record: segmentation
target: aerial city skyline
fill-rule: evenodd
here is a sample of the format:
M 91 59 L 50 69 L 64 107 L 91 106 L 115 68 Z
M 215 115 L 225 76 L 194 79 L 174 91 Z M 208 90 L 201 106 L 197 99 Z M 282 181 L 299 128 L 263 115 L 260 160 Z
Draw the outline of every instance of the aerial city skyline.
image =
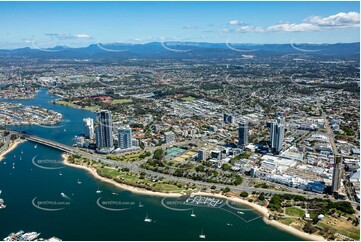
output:
M 360 2 L 279 2 L 0 2 L 0 21 L 2 25 L 0 36 L 0 216 L 4 222 L 0 228 L 0 240 L 11 241 L 249 241 L 360 241 Z

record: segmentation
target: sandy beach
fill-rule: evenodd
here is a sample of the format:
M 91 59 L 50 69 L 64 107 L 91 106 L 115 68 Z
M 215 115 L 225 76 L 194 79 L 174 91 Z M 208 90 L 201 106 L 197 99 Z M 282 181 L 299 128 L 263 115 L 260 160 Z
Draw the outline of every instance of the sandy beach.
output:
M 207 196 L 212 196 L 214 197 L 226 199 L 252 208 L 264 216 L 263 217 L 264 222 L 268 224 L 276 227 L 282 230 L 293 234 L 297 236 L 307 240 L 318 241 L 326 241 L 326 239 L 321 236 L 314 235 L 303 232 L 297 229 L 274 220 L 270 220 L 269 217 L 269 212 L 267 208 L 254 203 L 249 202 L 239 197 L 229 197 L 219 194 L 206 193 L 202 192 L 196 192 L 198 193 L 193 193 L 194 195 Z
M 119 183 L 111 179 L 100 176 L 96 171 L 96 169 L 86 166 L 74 164 L 68 162 L 68 155 L 66 154 L 62 154 L 63 161 L 65 165 L 77 168 L 83 169 L 89 172 L 96 178 L 100 180 L 114 185 L 119 188 L 130 191 L 134 193 L 152 196 L 167 197 L 179 197 L 183 195 L 179 193 L 164 193 L 151 191 L 131 186 L 124 184 Z
M 276 227 L 282 230 L 295 235 L 306 240 L 319 241 L 326 241 L 323 237 L 306 233 L 299 230 L 290 226 L 283 224 L 274 220 L 269 220 L 269 212 L 267 208 L 254 203 L 249 202 L 238 197 L 230 197 L 219 194 L 208 193 L 202 192 L 197 192 L 192 195 L 206 196 L 210 196 L 224 199 L 244 205 L 252 208 L 263 216 L 264 222 L 268 224 Z M 113 180 L 106 178 L 102 177 L 98 175 L 95 169 L 90 167 L 79 165 L 73 164 L 68 162 L 68 154 L 63 154 L 62 157 L 65 165 L 77 168 L 84 169 L 91 173 L 94 177 L 103 181 L 114 185 L 120 188 L 139 194 L 154 196 L 169 197 L 179 197 L 183 194 L 177 193 L 167 193 L 155 192 L 119 183 Z
M 7 154 L 13 150 L 20 144 L 24 142 L 26 142 L 26 140 L 18 139 L 16 140 L 10 144 L 9 148 L 7 150 L 0 154 L 0 161 L 4 158 L 6 154 Z

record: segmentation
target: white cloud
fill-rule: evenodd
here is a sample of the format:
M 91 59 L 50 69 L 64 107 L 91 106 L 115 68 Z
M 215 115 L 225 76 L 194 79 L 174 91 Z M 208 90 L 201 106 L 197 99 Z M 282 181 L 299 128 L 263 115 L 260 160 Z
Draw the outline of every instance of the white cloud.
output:
M 357 27 L 360 23 L 360 13 L 354 12 L 349 12 L 347 13 L 341 12 L 334 15 L 328 16 L 330 17 L 323 18 L 319 16 L 313 16 L 306 18 L 303 22 L 312 24 L 323 27 L 329 27 L 327 28 L 334 27 Z
M 67 34 L 51 33 L 46 33 L 45 35 L 51 38 L 62 39 L 90 39 L 91 37 L 89 35 L 85 34 Z
M 312 31 L 316 31 L 320 30 L 320 28 L 319 26 L 307 23 L 294 24 L 290 23 L 286 23 L 284 24 L 279 24 L 267 27 L 266 31 L 267 30 L 269 32 L 299 32 Z
M 243 33 L 250 32 L 264 32 L 264 29 L 262 27 L 258 27 L 252 26 L 246 25 L 248 26 L 242 26 L 235 30 L 235 32 L 239 32 Z
M 252 32 L 297 32 L 316 31 L 320 31 L 326 29 L 351 28 L 360 26 L 360 13 L 356 12 L 349 12 L 347 13 L 341 12 L 334 15 L 322 18 L 321 16 L 312 16 L 305 19 L 300 23 L 281 23 L 265 27 L 245 25 L 243 23 L 238 20 L 233 20 L 229 21 L 228 25 L 244 25 L 236 29 L 226 29 L 221 32 L 237 32 L 241 33 Z
M 91 37 L 90 36 L 86 34 L 78 34 L 74 35 L 74 37 L 83 39 L 87 39 Z
M 188 30 L 193 29 L 198 29 L 198 26 L 188 25 L 187 25 L 182 28 L 184 29 L 190 29 Z
M 243 23 L 241 21 L 237 20 L 230 20 L 228 24 L 231 25 L 240 25 Z

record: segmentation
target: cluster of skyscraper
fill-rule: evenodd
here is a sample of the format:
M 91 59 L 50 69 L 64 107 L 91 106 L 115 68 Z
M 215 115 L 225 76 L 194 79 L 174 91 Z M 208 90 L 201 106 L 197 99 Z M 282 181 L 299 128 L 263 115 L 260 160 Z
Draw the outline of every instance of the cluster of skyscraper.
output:
M 93 119 L 89 118 L 83 119 L 84 125 L 84 134 L 85 138 L 90 139 L 94 139 L 95 135 L 96 147 L 98 152 L 104 153 L 108 153 L 114 150 L 113 131 L 113 125 L 111 116 L 111 112 L 107 110 L 101 110 L 96 113 L 96 119 L 97 125 L 94 130 Z M 128 124 L 127 126 L 119 127 L 118 132 L 118 148 L 122 149 L 127 149 L 132 148 L 132 131 Z
M 270 144 L 272 149 L 275 153 L 279 153 L 282 149 L 283 148 L 283 144 L 285 128 L 285 118 L 283 117 L 279 117 L 277 118 L 271 122 L 270 131 Z M 242 148 L 244 148 L 248 143 L 248 121 L 244 119 L 241 119 L 238 125 L 238 146 Z M 230 120 L 230 115 L 224 115 L 224 122 L 228 121 L 228 123 L 231 119 Z

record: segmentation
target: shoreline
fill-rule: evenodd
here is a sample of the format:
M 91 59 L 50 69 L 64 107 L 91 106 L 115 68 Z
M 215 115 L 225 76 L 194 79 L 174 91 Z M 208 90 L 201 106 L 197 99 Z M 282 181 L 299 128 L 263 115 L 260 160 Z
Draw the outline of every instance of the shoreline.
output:
M 244 205 L 252 208 L 262 215 L 263 221 L 267 224 L 275 227 L 279 229 L 292 234 L 306 240 L 319 241 L 326 241 L 326 239 L 321 236 L 306 233 L 290 226 L 286 225 L 274 220 L 270 220 L 269 217 L 270 214 L 267 208 L 254 203 L 251 203 L 238 197 L 233 196 L 229 197 L 224 195 L 202 192 L 197 192 L 192 195 L 208 196 L 220 198 L 224 199 Z M 155 192 L 119 183 L 111 179 L 103 177 L 97 174 L 96 170 L 87 166 L 80 165 L 74 164 L 68 162 L 68 154 L 62 154 L 64 164 L 68 166 L 86 170 L 87 171 L 96 178 L 104 182 L 112 184 L 121 189 L 126 190 L 138 194 L 153 196 L 170 197 L 180 197 L 183 195 L 179 193 L 169 193 Z
M 98 174 L 95 169 L 90 167 L 76 164 L 69 163 L 68 160 L 68 155 L 66 154 L 62 154 L 63 162 L 65 165 L 76 168 L 83 169 L 87 171 L 96 178 L 104 182 L 114 185 L 119 188 L 125 190 L 130 191 L 130 192 L 139 194 L 152 196 L 165 197 L 181 197 L 182 195 L 183 194 L 177 193 L 166 193 L 150 191 L 140 188 L 135 187 L 117 182 L 111 179 L 103 177 Z
M 253 208 L 255 210 L 263 216 L 263 221 L 267 224 L 275 227 L 279 229 L 287 232 L 307 240 L 318 241 L 326 241 L 326 239 L 321 236 L 317 235 L 309 234 L 292 227 L 284 224 L 275 220 L 270 220 L 269 217 L 270 214 L 267 208 L 254 203 L 249 202 L 239 197 L 230 196 L 230 197 L 224 196 L 226 195 L 208 193 L 204 192 L 196 192 L 198 193 L 193 193 L 193 195 L 208 196 L 210 196 L 229 200 L 230 201 L 238 203 L 245 206 Z
M 12 151 L 20 144 L 24 142 L 26 142 L 26 140 L 22 140 L 20 138 L 20 140 L 18 139 L 11 143 L 10 144 L 7 150 L 6 150 L 2 153 L 0 155 L 0 161 L 4 159 L 6 155 Z

